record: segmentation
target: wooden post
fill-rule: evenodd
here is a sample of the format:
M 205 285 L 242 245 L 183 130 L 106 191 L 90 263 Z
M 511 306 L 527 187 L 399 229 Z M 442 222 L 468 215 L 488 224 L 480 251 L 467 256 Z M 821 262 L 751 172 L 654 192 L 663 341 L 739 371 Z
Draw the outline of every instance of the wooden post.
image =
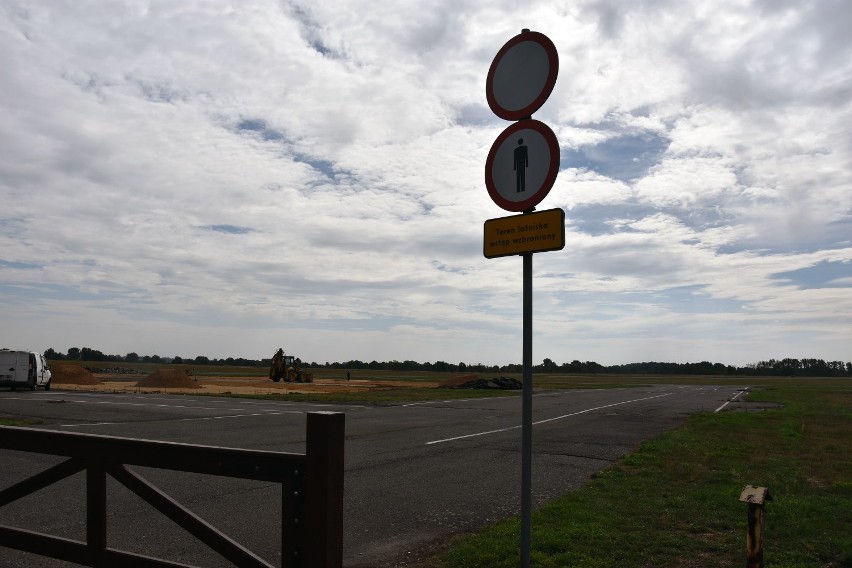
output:
M 763 552 L 764 534 L 764 502 L 772 499 L 767 488 L 747 485 L 741 493 L 739 500 L 748 504 L 747 519 L 747 568 L 764 568 Z
M 345 413 L 315 412 L 307 415 L 306 463 L 304 484 L 305 492 L 305 562 L 301 565 L 313 568 L 341 568 L 343 553 L 343 501 Z

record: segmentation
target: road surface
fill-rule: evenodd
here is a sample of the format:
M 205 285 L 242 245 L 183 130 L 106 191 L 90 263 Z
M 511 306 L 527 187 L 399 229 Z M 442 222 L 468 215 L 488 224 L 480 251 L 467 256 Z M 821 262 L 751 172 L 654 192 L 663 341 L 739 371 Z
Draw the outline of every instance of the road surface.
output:
M 305 412 L 328 410 L 346 413 L 344 536 L 344 565 L 353 568 L 407 566 L 433 543 L 454 533 L 478 529 L 498 519 L 520 514 L 520 397 L 435 401 L 384 407 L 275 402 L 231 398 L 43 391 L 12 391 L 0 389 L 0 416 L 41 418 L 44 422 L 39 428 L 219 446 L 304 453 Z M 534 397 L 533 462 L 533 498 L 535 508 L 575 488 L 643 441 L 681 424 L 689 413 L 713 411 L 738 394 L 740 387 L 657 385 L 624 389 L 540 391 Z M 141 474 L 234 539 L 277 566 L 280 562 L 280 487 L 270 484 L 155 470 L 141 470 Z M 108 485 L 108 546 L 203 566 L 230 565 L 111 479 Z M 84 477 L 82 473 L 0 509 L 0 523 L 85 540 Z M 0 487 L 5 487 L 58 462 L 61 458 L 14 452 L 0 452 Z M 0 548 L 0 564 L 10 567 L 69 566 L 61 562 Z

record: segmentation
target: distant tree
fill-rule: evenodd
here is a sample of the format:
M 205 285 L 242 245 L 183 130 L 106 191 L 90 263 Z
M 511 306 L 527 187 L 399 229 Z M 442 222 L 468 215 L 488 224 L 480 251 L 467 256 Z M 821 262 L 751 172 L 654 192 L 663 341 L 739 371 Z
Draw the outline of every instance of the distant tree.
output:
M 162 362 L 162 358 L 158 355 L 154 354 L 156 355 L 151 356 L 151 362 L 156 363 L 160 363 Z
M 139 362 L 139 358 L 140 359 L 138 354 L 134 352 L 131 352 L 126 354 L 125 359 L 124 357 L 125 362 L 131 363 L 135 363 Z
M 183 359 L 179 356 L 175 356 L 172 360 L 172 363 L 175 364 L 181 364 L 183 363 Z
M 210 364 L 210 361 L 208 357 L 199 355 L 194 359 L 194 363 L 197 364 L 202 365 L 206 365 Z
M 80 358 L 80 349 L 76 347 L 73 347 L 68 349 L 67 355 L 68 359 L 73 360 L 79 360 Z
M 107 359 L 103 352 L 93 349 L 85 347 L 80 350 L 80 359 L 86 361 L 103 361 Z
M 59 360 L 66 359 L 64 355 L 56 351 L 52 348 L 48 348 L 44 353 L 44 357 L 49 360 Z

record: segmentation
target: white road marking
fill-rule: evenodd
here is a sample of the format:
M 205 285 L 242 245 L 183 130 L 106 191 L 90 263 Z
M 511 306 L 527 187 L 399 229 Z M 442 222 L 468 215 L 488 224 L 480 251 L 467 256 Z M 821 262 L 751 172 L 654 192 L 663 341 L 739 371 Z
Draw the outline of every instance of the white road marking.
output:
M 50 393 L 62 399 L 50 402 L 60 402 L 86 404 L 98 404 L 124 406 L 156 407 L 167 408 L 181 408 L 207 410 L 234 411 L 236 412 L 244 410 L 243 408 L 229 409 L 224 409 L 220 407 L 211 407 L 173 404 L 166 404 L 150 402 L 135 402 L 104 400 L 88 400 L 76 397 L 86 396 L 77 394 L 72 395 L 56 393 Z M 31 397 L 4 397 L 3 400 L 15 400 L 42 401 Z M 167 399 L 148 399 L 151 400 L 169 400 Z M 135 398 L 145 398 L 143 397 L 132 397 Z M 189 401 L 192 402 L 201 402 L 199 401 Z
M 728 401 L 723 404 L 718 408 L 713 413 L 717 413 L 724 409 L 724 408 L 732 402 L 733 402 L 741 395 L 748 392 L 748 388 L 744 388 L 746 389 L 740 391 L 732 398 Z
M 439 404 L 444 404 L 464 402 L 479 401 L 487 401 L 492 399 L 492 397 L 480 397 L 482 398 L 460 399 L 438 400 L 427 401 L 423 401 L 410 403 L 400 405 L 400 407 L 409 407 L 430 405 Z M 493 397 L 496 398 L 504 398 L 502 397 Z
M 495 399 L 510 398 L 510 396 L 500 397 L 485 397 L 465 399 L 458 399 L 438 400 L 414 402 L 400 405 L 400 407 L 408 407 L 465 402 L 477 402 L 482 401 L 487 402 Z M 550 391 L 533 393 L 534 397 L 560 396 L 564 395 L 573 394 L 578 391 L 597 390 L 603 389 L 565 389 L 558 391 Z M 612 389 L 605 389 L 609 392 L 627 390 L 624 388 L 614 388 Z M 517 391 L 516 396 L 520 396 L 520 391 Z
M 664 394 L 614 403 L 597 407 L 591 408 L 568 414 L 533 422 L 533 425 L 537 425 L 587 413 L 616 406 L 669 396 L 675 393 L 664 393 Z M 474 437 L 504 432 L 521 428 L 521 424 L 510 427 L 465 435 L 444 439 L 427 442 L 425 445 L 430 445 L 459 440 Z
M 235 411 L 242 411 L 246 408 L 230 408 L 169 404 L 156 404 L 152 402 L 158 400 L 162 401 L 177 400 L 164 397 L 152 397 L 148 395 L 122 395 L 110 394 L 104 395 L 93 393 L 75 393 L 50 391 L 41 394 L 50 397 L 60 397 L 66 402 L 136 406 L 144 406 L 174 408 L 194 408 L 206 410 Z M 279 401 L 247 400 L 238 400 L 239 405 L 254 406 L 258 405 L 275 406 L 299 406 L 312 408 L 317 407 L 336 407 L 340 405 L 332 404 Z M 131 398 L 149 401 L 146 403 L 141 403 L 89 400 L 73 398 L 72 397 L 110 398 L 125 399 Z M 180 399 L 192 403 L 199 403 L 214 404 L 221 401 L 213 397 L 207 397 L 203 400 L 195 399 Z M 3 400 L 15 400 L 38 401 L 42 402 L 45 400 L 40 397 L 3 397 Z M 367 409 L 372 407 L 364 405 L 345 405 L 349 409 Z M 238 401 L 222 397 L 221 403 L 233 404 Z
M 224 409 L 220 407 L 209 407 L 185 405 L 146 403 L 122 402 L 91 400 L 79 400 L 69 399 L 64 401 L 66 402 L 84 404 L 98 404 L 105 405 L 128 406 L 150 407 L 165 408 L 179 408 L 204 410 L 233 411 L 237 412 L 245 409 L 240 408 L 230 409 Z
M 305 414 L 305 411 L 277 411 L 275 412 L 265 412 L 249 414 L 229 415 L 207 417 L 187 418 L 179 419 L 182 421 L 213 420 L 218 419 L 263 416 L 274 416 L 286 414 Z
M 226 415 L 202 417 L 182 418 L 176 420 L 178 421 L 192 421 L 211 420 L 246 417 L 267 416 L 274 416 L 288 414 L 305 414 L 305 411 L 271 411 L 265 412 L 247 414 Z M 100 422 L 96 423 L 87 423 L 63 424 L 57 425 L 60 427 L 78 427 L 93 426 L 108 425 L 127 424 L 127 422 Z

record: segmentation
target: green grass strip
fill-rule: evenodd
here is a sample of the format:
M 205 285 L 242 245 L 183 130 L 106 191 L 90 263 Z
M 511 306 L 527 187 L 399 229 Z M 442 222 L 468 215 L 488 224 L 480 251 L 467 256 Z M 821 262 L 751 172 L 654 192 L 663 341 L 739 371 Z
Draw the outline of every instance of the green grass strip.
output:
M 43 423 L 42 420 L 36 419 L 16 419 L 0 417 L 0 426 L 29 426 L 41 424 Z
M 724 567 L 745 565 L 746 505 L 737 500 L 746 483 L 768 487 L 774 499 L 766 505 L 765 538 L 765 566 L 781 568 L 852 568 L 852 380 L 824 387 L 778 381 L 775 386 L 751 394 L 749 400 L 782 403 L 782 409 L 753 412 L 736 411 L 692 416 L 683 427 L 643 444 L 640 448 L 594 478 L 580 490 L 564 496 L 535 512 L 532 518 L 532 566 L 539 567 L 611 568 Z M 502 521 L 479 533 L 458 538 L 430 565 L 457 568 L 516 568 L 519 562 L 519 522 L 517 518 Z

